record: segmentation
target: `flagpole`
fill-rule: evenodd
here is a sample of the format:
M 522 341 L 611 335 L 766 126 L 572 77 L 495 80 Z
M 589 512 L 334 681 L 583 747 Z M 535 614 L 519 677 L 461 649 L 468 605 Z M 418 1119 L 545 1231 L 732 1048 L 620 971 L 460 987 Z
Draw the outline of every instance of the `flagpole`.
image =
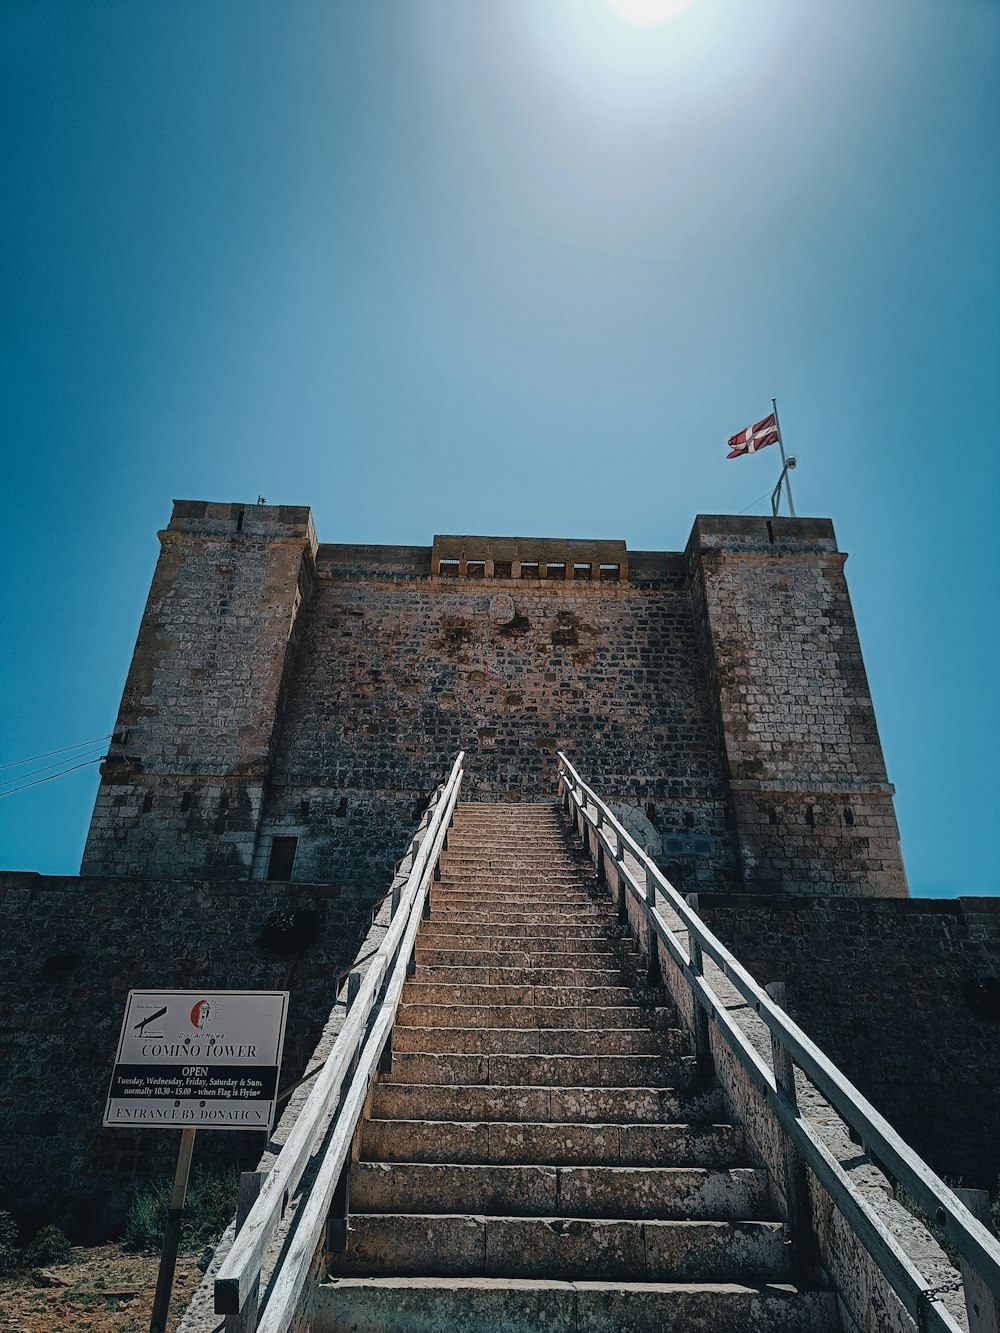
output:
M 782 468 L 790 517 L 796 517 L 791 491 L 785 454 L 776 404 L 776 399 L 772 396 L 772 403 L 783 470 Z

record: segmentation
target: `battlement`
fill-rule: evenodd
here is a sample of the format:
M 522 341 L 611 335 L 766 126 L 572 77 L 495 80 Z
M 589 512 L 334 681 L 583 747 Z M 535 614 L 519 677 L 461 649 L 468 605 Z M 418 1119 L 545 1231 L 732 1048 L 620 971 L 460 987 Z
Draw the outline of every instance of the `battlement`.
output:
M 203 501 L 175 500 L 166 532 L 191 536 L 220 537 L 236 537 L 277 540 L 284 539 L 297 539 L 306 541 L 314 554 L 318 545 L 310 507 L 260 504 L 218 503 Z
M 594 582 L 618 582 L 628 580 L 628 552 L 623 540 L 573 540 L 569 539 L 436 535 L 432 546 L 431 567 L 433 574 L 443 577 Z
M 685 553 L 689 565 L 702 555 L 713 553 L 744 554 L 757 553 L 769 555 L 791 554 L 816 555 L 837 553 L 838 549 L 832 521 L 828 519 L 719 515 L 697 515 Z

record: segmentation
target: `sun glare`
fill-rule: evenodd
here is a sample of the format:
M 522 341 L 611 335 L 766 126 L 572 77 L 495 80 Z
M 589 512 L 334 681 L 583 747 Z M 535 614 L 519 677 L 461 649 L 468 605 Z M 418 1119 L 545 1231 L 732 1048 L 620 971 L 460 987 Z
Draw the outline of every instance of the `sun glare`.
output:
M 604 0 L 615 15 L 624 22 L 637 25 L 649 25 L 663 23 L 676 16 L 689 5 L 690 0 Z

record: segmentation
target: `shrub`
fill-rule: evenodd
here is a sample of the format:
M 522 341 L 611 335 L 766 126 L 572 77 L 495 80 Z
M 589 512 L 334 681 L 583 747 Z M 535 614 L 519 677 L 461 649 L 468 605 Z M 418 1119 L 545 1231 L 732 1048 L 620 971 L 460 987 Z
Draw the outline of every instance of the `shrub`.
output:
M 21 1253 L 18 1247 L 19 1233 L 18 1227 L 13 1218 L 8 1212 L 0 1211 L 0 1276 L 6 1275 L 15 1271 L 20 1267 Z
M 39 1267 L 54 1264 L 64 1264 L 69 1262 L 72 1256 L 70 1241 L 58 1226 L 50 1224 L 42 1227 L 24 1251 L 24 1266 L 29 1267 Z
M 276 955 L 298 954 L 304 952 L 316 939 L 322 923 L 318 913 L 310 908 L 297 907 L 273 912 L 269 915 L 258 937 L 258 944 L 264 949 Z
M 191 1174 L 181 1225 L 181 1249 L 187 1251 L 195 1250 L 217 1239 L 229 1222 L 235 1211 L 240 1172 L 234 1167 L 206 1168 Z M 172 1181 L 164 1179 L 137 1188 L 130 1204 L 125 1225 L 125 1243 L 129 1248 L 139 1250 L 155 1250 L 161 1248 L 168 1212 Z

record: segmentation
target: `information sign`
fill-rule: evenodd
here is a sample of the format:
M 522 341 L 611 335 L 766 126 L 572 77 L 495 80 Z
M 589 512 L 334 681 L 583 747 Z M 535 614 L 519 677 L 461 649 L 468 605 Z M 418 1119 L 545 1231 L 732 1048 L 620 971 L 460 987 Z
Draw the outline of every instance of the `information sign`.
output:
M 270 1128 L 274 1115 L 288 1001 L 288 992 L 208 991 L 133 991 L 129 994 L 103 1121 L 104 1126 L 203 1128 L 257 1130 Z

